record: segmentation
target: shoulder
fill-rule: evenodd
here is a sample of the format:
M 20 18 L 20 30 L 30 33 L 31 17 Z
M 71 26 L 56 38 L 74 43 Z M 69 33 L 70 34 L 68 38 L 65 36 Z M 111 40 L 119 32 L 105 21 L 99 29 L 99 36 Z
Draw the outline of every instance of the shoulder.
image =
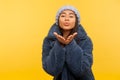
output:
M 52 48 L 54 46 L 56 39 L 50 38 L 47 36 L 46 36 L 43 41 L 43 47 L 51 47 Z
M 78 32 L 77 30 L 78 34 L 75 39 L 78 44 L 83 47 L 87 46 L 88 45 L 92 47 L 93 45 L 91 38 L 87 35 L 87 33 L 82 25 L 80 24 L 78 27 Z
M 57 24 L 56 26 L 55 22 L 51 27 L 49 31 L 48 30 L 48 34 L 47 37 L 53 39 L 55 39 L 55 37 L 53 33 L 56 32 L 59 34 L 60 34 L 60 30 L 58 26 Z

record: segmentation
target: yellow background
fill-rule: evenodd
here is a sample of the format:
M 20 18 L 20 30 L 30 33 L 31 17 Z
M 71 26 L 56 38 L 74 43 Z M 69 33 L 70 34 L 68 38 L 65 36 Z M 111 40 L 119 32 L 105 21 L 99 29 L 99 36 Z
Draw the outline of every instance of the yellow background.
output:
M 94 59 L 94 63 L 92 68 L 95 76 L 96 80 L 120 80 L 120 27 L 120 0 L 0 0 L 0 80 L 52 80 L 52 76 L 48 75 L 42 68 L 41 58 L 42 46 L 42 42 L 44 38 L 47 34 L 50 27 L 55 21 L 55 16 L 58 9 L 62 6 L 68 4 L 75 6 L 79 11 L 81 16 L 81 23 L 84 27 L 88 34 L 91 38 L 93 42 L 94 46 L 94 52 L 93 50 Z

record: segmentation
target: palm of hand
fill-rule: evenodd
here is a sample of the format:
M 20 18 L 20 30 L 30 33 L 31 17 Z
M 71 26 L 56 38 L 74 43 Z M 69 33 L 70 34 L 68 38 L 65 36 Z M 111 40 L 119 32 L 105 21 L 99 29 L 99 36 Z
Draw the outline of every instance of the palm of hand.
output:
M 68 36 L 66 39 L 62 36 L 55 32 L 54 33 L 55 37 L 57 38 L 59 42 L 66 45 L 70 43 L 74 38 L 77 34 L 77 32 L 73 33 L 73 34 Z

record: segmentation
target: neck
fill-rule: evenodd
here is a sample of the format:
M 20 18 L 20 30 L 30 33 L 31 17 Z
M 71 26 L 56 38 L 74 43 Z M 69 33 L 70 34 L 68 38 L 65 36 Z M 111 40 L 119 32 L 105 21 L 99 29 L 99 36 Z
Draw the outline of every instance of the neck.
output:
M 63 31 L 63 37 L 66 39 L 69 35 L 71 31 L 69 30 L 67 31 Z

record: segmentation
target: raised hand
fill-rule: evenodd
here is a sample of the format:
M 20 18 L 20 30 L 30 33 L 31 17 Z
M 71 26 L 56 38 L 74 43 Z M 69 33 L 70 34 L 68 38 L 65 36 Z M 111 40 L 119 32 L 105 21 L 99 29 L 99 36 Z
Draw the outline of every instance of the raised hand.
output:
M 55 32 L 54 33 L 55 37 L 57 38 L 59 42 L 66 45 L 70 43 L 74 38 L 77 34 L 77 32 L 73 33 L 73 34 L 68 36 L 66 39 L 62 36 Z
M 75 37 L 77 34 L 77 32 L 76 32 L 71 35 L 69 35 L 65 41 L 65 44 L 69 44 Z
M 60 43 L 65 44 L 65 38 L 57 33 L 55 32 L 53 33 Z

